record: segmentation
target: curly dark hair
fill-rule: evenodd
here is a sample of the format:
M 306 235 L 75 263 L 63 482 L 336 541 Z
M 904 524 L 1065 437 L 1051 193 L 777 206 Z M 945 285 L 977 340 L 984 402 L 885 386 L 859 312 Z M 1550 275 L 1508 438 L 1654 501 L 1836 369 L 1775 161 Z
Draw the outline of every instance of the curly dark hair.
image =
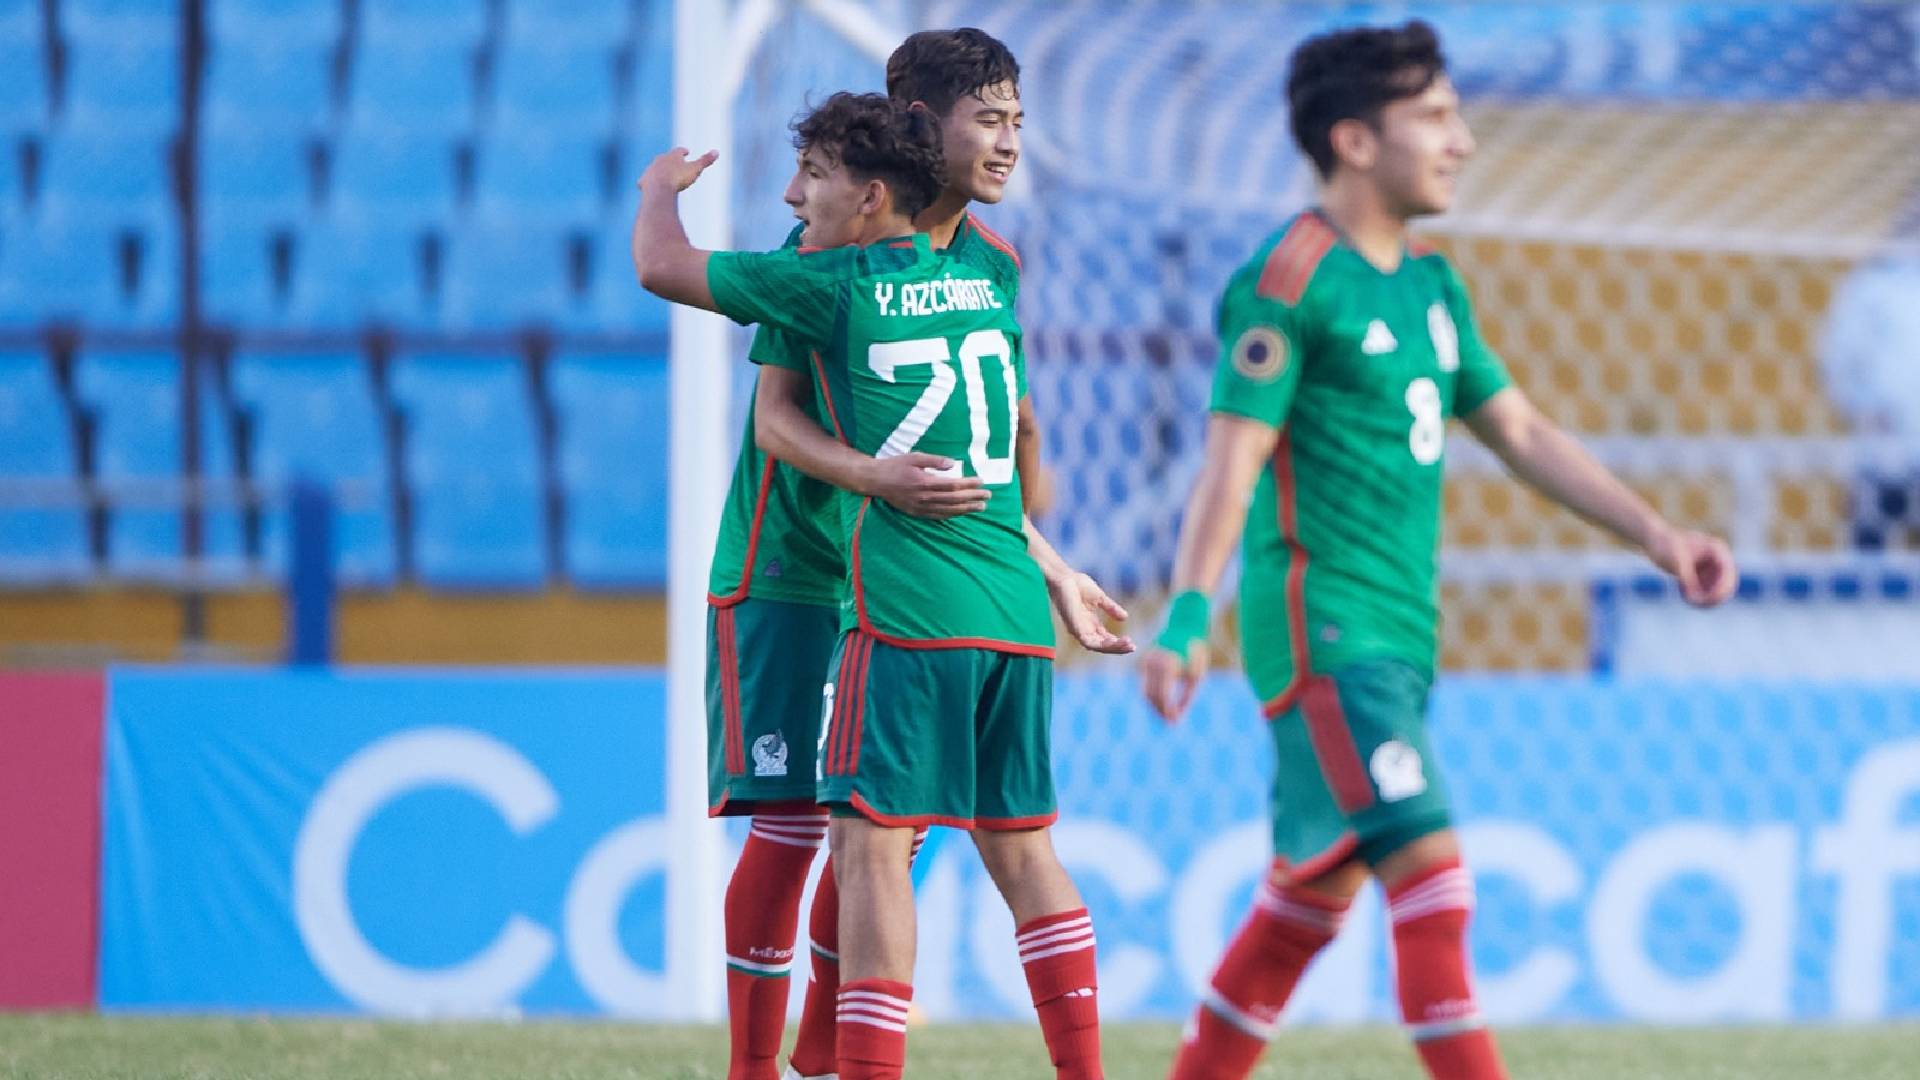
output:
M 945 117 L 957 101 L 968 96 L 978 97 L 984 89 L 1006 83 L 1018 90 L 1020 71 L 1017 61 L 1004 43 L 978 28 L 965 27 L 956 29 L 920 31 L 909 36 L 890 54 L 886 66 L 887 94 L 901 103 L 923 102 L 936 116 Z
M 792 126 L 794 147 L 799 150 L 817 149 L 842 165 L 856 180 L 881 180 L 891 193 L 895 210 L 913 218 L 928 207 L 945 187 L 944 164 L 936 120 L 921 110 L 914 110 L 882 94 L 837 92 L 795 120 Z
M 1434 27 L 1417 18 L 1397 27 L 1351 28 L 1313 36 L 1301 43 L 1292 54 L 1287 84 L 1291 129 L 1295 140 L 1322 178 L 1330 177 L 1337 163 L 1329 132 L 1340 120 L 1357 119 L 1377 128 L 1382 110 L 1390 103 L 1422 93 L 1447 70 Z

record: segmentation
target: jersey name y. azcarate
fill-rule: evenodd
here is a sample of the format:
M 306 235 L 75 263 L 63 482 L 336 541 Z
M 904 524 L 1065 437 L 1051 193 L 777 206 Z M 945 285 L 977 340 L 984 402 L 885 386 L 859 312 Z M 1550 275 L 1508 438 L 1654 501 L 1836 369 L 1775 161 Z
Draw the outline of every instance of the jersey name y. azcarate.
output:
M 1310 210 L 1290 220 L 1233 276 L 1219 305 L 1218 328 L 1222 350 L 1213 387 L 1212 411 L 1248 417 L 1279 428 L 1278 448 L 1256 487 L 1245 530 L 1240 614 L 1247 674 L 1273 716 L 1286 709 L 1308 675 L 1366 657 L 1399 657 L 1429 671 L 1436 661 L 1438 610 L 1436 570 L 1446 420 L 1470 413 L 1510 383 L 1503 365 L 1478 335 L 1465 286 L 1442 254 L 1414 247 L 1391 274 L 1382 271 L 1356 252 L 1321 214 Z

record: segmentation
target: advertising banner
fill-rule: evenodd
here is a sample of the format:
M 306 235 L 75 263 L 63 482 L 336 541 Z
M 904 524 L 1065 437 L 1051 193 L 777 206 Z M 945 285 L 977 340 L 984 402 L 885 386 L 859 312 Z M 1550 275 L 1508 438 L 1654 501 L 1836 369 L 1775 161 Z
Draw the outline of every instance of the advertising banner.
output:
M 95 674 L 0 674 L 0 1008 L 80 1008 L 92 1004 L 94 990 L 99 848 L 102 680 Z
M 647 1013 L 663 1007 L 665 853 L 661 681 L 620 675 L 116 672 L 112 675 L 108 723 L 101 1004 L 107 1008 L 359 1011 L 411 1016 L 508 1014 L 525 1011 Z
M 685 1013 L 664 967 L 666 862 L 675 842 L 662 820 L 662 698 L 659 677 L 116 673 L 110 695 L 101 1003 L 110 1008 L 225 1008 L 433 1015 L 573 1013 L 658 1017 Z M 1484 1008 L 1500 1022 L 1860 1020 L 1920 1014 L 1920 687 L 1676 683 L 1532 678 L 1443 678 L 1434 696 L 1430 732 L 1479 893 L 1472 940 Z M 1056 685 L 1055 747 L 1062 814 L 1055 843 L 1092 907 L 1100 949 L 1102 1014 L 1112 1019 L 1180 1016 L 1191 1007 L 1267 863 L 1269 738 L 1239 677 L 1212 679 L 1186 723 L 1166 728 L 1144 710 L 1133 675 L 1063 674 Z M 964 836 L 939 829 L 916 870 L 920 923 L 915 1003 L 933 1018 L 1021 1018 L 1031 1015 L 1008 916 Z M 1302 987 L 1293 1019 L 1337 1023 L 1394 1020 L 1390 961 L 1378 894 L 1371 889 Z

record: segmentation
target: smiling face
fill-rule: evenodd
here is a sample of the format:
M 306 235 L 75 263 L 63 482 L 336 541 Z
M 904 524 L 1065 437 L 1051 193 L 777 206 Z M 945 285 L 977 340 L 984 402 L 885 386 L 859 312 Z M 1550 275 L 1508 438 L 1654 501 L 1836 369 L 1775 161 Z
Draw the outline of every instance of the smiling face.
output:
M 1404 218 L 1446 212 L 1453 204 L 1458 174 L 1475 149 L 1475 142 L 1460 110 L 1460 99 L 1450 80 L 1443 73 L 1419 94 L 1390 103 L 1382 110 L 1378 127 L 1379 151 L 1374 178 L 1388 206 L 1396 207 Z
M 977 202 L 992 204 L 1000 202 L 1020 153 L 1020 134 L 1024 118 L 1017 86 L 1010 82 L 1001 82 L 960 97 L 940 120 L 947 190 Z
M 832 248 L 860 242 L 867 204 L 874 196 L 875 182 L 857 180 L 837 158 L 822 147 L 809 146 L 799 151 L 796 171 L 782 197 L 803 224 L 802 244 L 809 247 Z
M 1376 123 L 1353 118 L 1339 121 L 1330 134 L 1339 168 L 1360 174 L 1377 189 L 1381 204 L 1396 216 L 1404 219 L 1447 212 L 1453 204 L 1458 175 L 1476 145 L 1460 110 L 1460 98 L 1446 74 L 1440 74 L 1422 91 L 1387 103 L 1380 109 Z

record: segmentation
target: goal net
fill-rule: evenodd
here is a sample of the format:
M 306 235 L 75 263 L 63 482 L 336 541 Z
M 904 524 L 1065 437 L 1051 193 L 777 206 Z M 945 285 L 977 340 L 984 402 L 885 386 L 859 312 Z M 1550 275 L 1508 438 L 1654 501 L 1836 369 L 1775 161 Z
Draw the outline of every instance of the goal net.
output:
M 887 29 L 978 25 L 1006 41 L 1022 61 L 1026 146 L 1009 199 L 982 214 L 1023 253 L 1022 318 L 1055 499 L 1043 522 L 1068 557 L 1126 595 L 1150 626 L 1164 593 L 1183 505 L 1199 460 L 1213 358 L 1212 308 L 1228 275 L 1286 215 L 1312 201 L 1312 175 L 1287 134 L 1283 89 L 1288 53 L 1304 36 L 1333 26 L 1424 17 L 1439 28 L 1478 143 L 1455 210 L 1421 230 L 1454 259 L 1472 288 L 1485 335 L 1532 397 L 1674 520 L 1728 536 L 1753 576 L 1751 603 L 1797 589 L 1836 602 L 1870 606 L 1913 579 L 1920 505 L 1920 11 L 1920 4 L 1220 4 L 942 0 L 864 5 L 864 40 L 840 3 L 797 4 L 774 15 L 736 103 L 736 242 L 773 245 L 791 224 L 778 196 L 792 163 L 783 124 L 807 100 L 839 88 L 880 89 Z M 1459 429 L 1450 437 L 1442 586 L 1444 665 L 1453 669 L 1584 670 L 1624 656 L 1616 640 L 1635 609 L 1608 599 L 1649 589 L 1646 565 L 1593 528 L 1524 490 Z M 1755 665 L 1808 658 L 1775 655 L 1758 634 Z

